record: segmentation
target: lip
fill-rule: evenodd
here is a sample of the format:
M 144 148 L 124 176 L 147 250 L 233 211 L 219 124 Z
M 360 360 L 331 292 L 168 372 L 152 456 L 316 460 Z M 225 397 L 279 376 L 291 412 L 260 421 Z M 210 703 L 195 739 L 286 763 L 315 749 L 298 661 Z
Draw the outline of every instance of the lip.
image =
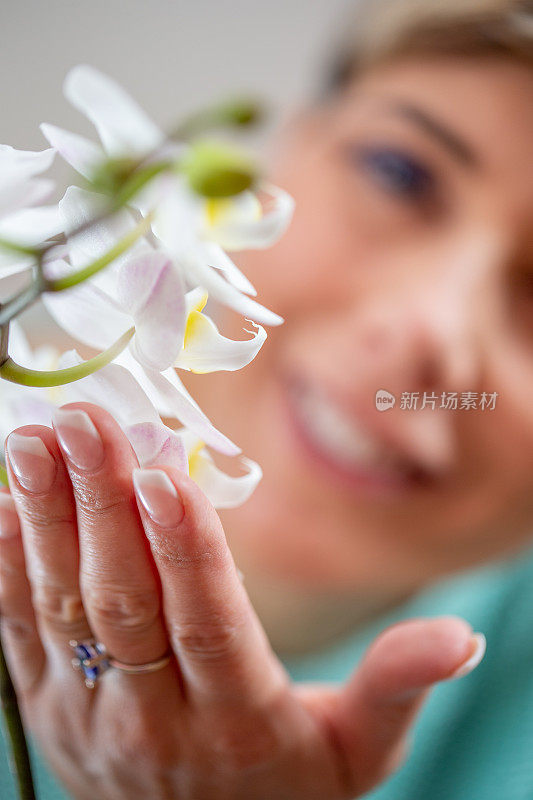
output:
M 432 484 L 432 475 L 414 464 L 403 473 L 395 473 L 377 467 L 350 465 L 336 459 L 328 452 L 324 451 L 310 434 L 303 420 L 294 396 L 294 387 L 298 382 L 307 383 L 292 376 L 282 375 L 282 394 L 285 414 L 293 441 L 305 457 L 307 463 L 311 463 L 322 475 L 326 475 L 338 486 L 346 488 L 354 493 L 383 498 L 393 498 L 411 491 L 419 490 Z M 385 441 L 386 437 L 378 437 Z

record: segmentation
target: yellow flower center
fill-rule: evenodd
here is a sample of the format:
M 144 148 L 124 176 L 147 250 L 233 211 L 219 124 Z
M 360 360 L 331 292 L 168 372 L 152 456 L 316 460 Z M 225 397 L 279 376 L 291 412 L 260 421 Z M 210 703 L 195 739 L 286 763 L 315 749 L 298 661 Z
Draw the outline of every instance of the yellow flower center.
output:
M 190 310 L 187 317 L 184 334 L 184 347 L 186 347 L 188 343 L 195 334 L 197 328 L 201 323 L 202 317 L 201 312 L 207 303 L 208 293 L 204 292 Z
M 200 465 L 202 457 L 201 454 L 201 450 L 205 447 L 205 443 L 201 440 L 198 440 L 194 447 L 190 451 L 188 455 L 188 459 L 189 475 L 194 478 L 194 474 L 198 469 Z

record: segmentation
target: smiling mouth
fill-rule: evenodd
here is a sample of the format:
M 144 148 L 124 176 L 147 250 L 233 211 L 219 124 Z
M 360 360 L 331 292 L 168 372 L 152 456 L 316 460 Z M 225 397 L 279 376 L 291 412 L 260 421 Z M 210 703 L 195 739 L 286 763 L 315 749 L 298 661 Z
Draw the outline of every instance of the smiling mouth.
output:
M 338 480 L 355 488 L 396 493 L 407 489 L 422 488 L 432 484 L 436 478 L 426 467 L 381 438 L 351 415 L 347 414 L 339 404 L 321 388 L 299 377 L 292 376 L 285 383 L 289 418 L 296 438 L 312 461 L 325 468 Z

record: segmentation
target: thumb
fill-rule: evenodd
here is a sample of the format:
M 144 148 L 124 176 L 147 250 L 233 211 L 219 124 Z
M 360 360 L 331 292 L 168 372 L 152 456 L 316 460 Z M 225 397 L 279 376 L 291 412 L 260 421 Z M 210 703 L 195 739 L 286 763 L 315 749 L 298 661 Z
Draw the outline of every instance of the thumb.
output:
M 389 775 L 403 762 L 407 747 L 407 733 L 432 686 L 437 682 L 466 675 L 478 665 L 485 653 L 485 637 L 481 634 L 474 634 L 466 621 L 455 617 L 442 617 L 430 619 L 415 619 L 400 623 L 384 631 L 369 648 L 360 667 L 336 697 L 331 721 L 349 773 L 350 782 L 355 792 L 362 793 Z

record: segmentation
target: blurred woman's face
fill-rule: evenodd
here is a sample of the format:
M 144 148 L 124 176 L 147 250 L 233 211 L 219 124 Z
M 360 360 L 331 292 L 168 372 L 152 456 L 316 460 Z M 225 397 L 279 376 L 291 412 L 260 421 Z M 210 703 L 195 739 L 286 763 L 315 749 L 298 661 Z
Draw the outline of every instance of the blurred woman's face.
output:
M 285 317 L 285 324 L 269 331 L 269 339 L 256 361 L 242 372 L 193 378 L 195 391 L 212 418 L 264 468 L 264 478 L 248 504 L 223 516 L 238 561 L 271 577 L 288 578 L 305 589 L 410 592 L 437 575 L 512 552 L 525 544 L 533 530 L 533 74 L 526 66 L 495 60 L 412 60 L 370 71 L 327 104 L 293 123 L 279 144 L 273 178 L 296 198 L 294 224 L 275 248 L 246 256 L 239 261 L 258 290 L 259 300 Z M 386 411 L 376 409 L 376 391 L 385 390 L 397 397 L 395 407 Z M 418 409 L 402 408 L 402 394 L 418 395 Z M 225 333 L 237 335 L 242 320 L 223 320 Z M 458 410 L 440 407 L 453 392 L 458 398 Z M 483 391 L 489 404 L 481 409 Z

